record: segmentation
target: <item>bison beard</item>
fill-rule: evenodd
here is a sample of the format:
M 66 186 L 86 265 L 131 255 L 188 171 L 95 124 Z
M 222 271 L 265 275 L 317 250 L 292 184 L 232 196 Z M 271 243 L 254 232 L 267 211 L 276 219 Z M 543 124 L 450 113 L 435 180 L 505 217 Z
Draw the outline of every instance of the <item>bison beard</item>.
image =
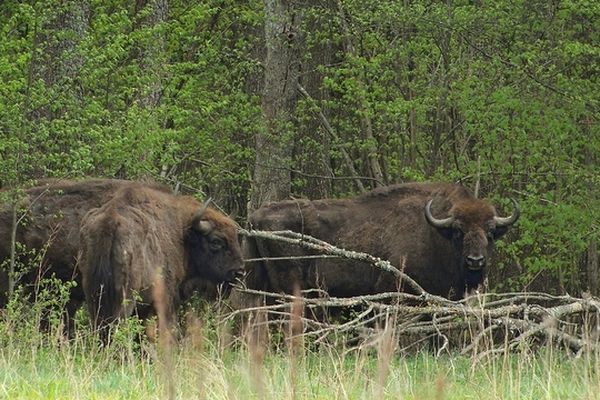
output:
M 252 228 L 266 231 L 289 230 L 309 235 L 346 249 L 368 253 L 389 261 L 417 281 L 426 291 L 452 299 L 460 299 L 468 292 L 478 288 L 483 282 L 493 241 L 503 235 L 519 216 L 519 210 L 515 201 L 512 216 L 503 218 L 497 216 L 495 208 L 487 202 L 475 198 L 470 191 L 459 185 L 443 183 L 407 183 L 380 188 L 356 198 L 335 200 L 299 200 L 270 203 L 255 211 L 250 218 Z M 252 262 L 248 264 L 247 285 L 251 288 L 270 291 L 292 293 L 296 284 L 302 289 L 320 288 L 327 290 L 331 296 L 344 297 L 398 290 L 397 283 L 393 275 L 365 263 L 332 259 L 300 260 Z M 247 246 L 248 258 L 280 257 L 305 255 L 310 252 L 298 247 L 258 238 L 248 238 Z
M 81 240 L 82 252 L 79 266 L 82 276 L 86 301 L 94 326 L 104 328 L 116 319 L 129 316 L 136 310 L 140 317 L 145 318 L 159 308 L 163 310 L 164 320 L 158 323 L 172 328 L 175 309 L 179 301 L 179 291 L 182 283 L 201 277 L 216 282 L 233 281 L 242 270 L 243 265 L 235 223 L 221 213 L 203 206 L 193 198 L 185 196 L 176 196 L 141 186 L 131 186 L 119 191 L 114 198 L 103 206 L 92 210 L 83 218 L 81 229 Z M 155 298 L 157 284 L 161 289 L 161 299 Z

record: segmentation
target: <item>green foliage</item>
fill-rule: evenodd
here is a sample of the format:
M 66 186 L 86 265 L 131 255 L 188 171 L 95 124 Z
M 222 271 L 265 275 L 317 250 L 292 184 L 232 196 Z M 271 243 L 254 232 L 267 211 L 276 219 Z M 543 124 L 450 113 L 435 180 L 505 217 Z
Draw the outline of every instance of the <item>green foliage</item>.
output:
M 15 346 L 23 346 L 32 349 L 38 349 L 43 347 L 51 341 L 64 337 L 66 331 L 65 322 L 66 305 L 70 299 L 70 294 L 76 282 L 65 282 L 54 277 L 40 279 L 33 288 L 28 286 L 17 286 L 15 291 L 9 299 L 8 303 L 3 311 L 0 323 L 0 346 L 8 348 Z
M 298 102 L 295 125 L 300 133 L 294 138 L 293 191 L 295 196 L 343 196 L 358 193 L 353 179 L 337 179 L 315 191 L 315 180 L 351 175 L 343 152 L 347 153 L 358 175 L 373 178 L 370 163 L 375 155 L 387 182 L 432 180 L 461 181 L 473 188 L 476 174 L 481 174 L 481 195 L 504 201 L 513 196 L 522 204 L 523 216 L 509 243 L 499 243 L 500 263 L 507 271 L 518 264 L 523 273 L 514 284 L 523 288 L 544 270 L 561 277 L 563 289 L 578 285 L 582 253 L 599 235 L 600 185 L 599 79 L 600 5 L 587 1 L 406 2 L 345 0 L 338 2 L 309 2 L 303 6 L 301 82 L 314 100 Z M 0 184 L 16 187 L 31 179 L 47 176 L 154 177 L 201 196 L 210 195 L 227 211 L 244 220 L 254 161 L 254 136 L 264 128 L 261 107 L 263 41 L 263 3 L 259 1 L 168 1 L 168 12 L 162 18 L 154 8 L 158 2 L 97 1 L 10 1 L 0 5 Z M 319 112 L 326 118 L 337 137 L 324 129 Z M 363 181 L 370 188 L 374 180 Z
M 387 182 L 433 179 L 460 180 L 473 188 L 476 174 L 481 176 L 482 194 L 498 200 L 514 197 L 522 204 L 523 216 L 509 244 L 499 243 L 501 266 L 520 265 L 521 274 L 515 288 L 527 286 L 542 270 L 561 277 L 560 287 L 570 290 L 580 286 L 579 263 L 587 247 L 599 238 L 600 196 L 598 164 L 600 149 L 598 78 L 598 51 L 599 29 L 592 22 L 600 16 L 600 7 L 587 2 L 569 2 L 559 5 L 545 2 L 421 3 L 347 1 L 339 2 L 332 8 L 315 7 L 308 19 L 322 22 L 323 29 L 307 33 L 307 41 L 314 49 L 326 43 L 337 51 L 335 59 L 323 68 L 323 87 L 332 96 L 319 104 L 331 112 L 331 123 L 343 141 L 334 144 L 349 150 L 354 156 L 356 167 L 366 176 L 371 175 L 364 158 L 366 143 L 364 121 L 368 116 L 377 142 L 376 146 Z M 336 162 L 336 174 L 344 175 L 344 165 Z M 344 34 L 344 23 L 350 34 Z
M 243 93 L 244 77 L 257 69 L 257 63 L 248 58 L 254 38 L 241 30 L 261 23 L 260 9 L 255 4 L 237 5 L 215 2 L 191 4 L 173 1 L 169 5 L 169 20 L 148 22 L 153 13 L 151 1 L 141 10 L 134 10 L 129 2 L 115 0 L 110 2 L 90 1 L 81 23 L 84 35 L 76 37 L 77 24 L 59 24 L 78 11 L 80 2 L 8 3 L 2 6 L 1 72 L 0 129 L 1 181 L 8 184 L 21 183 L 25 177 L 62 176 L 113 176 L 133 178 L 147 176 L 162 177 L 173 183 L 182 182 L 191 188 L 216 188 L 217 195 L 243 197 L 248 189 L 248 174 L 243 172 L 252 156 L 250 141 L 257 125 L 260 112 L 256 96 Z M 148 105 L 147 98 L 158 83 L 160 103 Z M 68 40 L 69 44 L 62 47 L 52 45 Z M 159 69 L 152 67 L 151 62 L 161 65 Z

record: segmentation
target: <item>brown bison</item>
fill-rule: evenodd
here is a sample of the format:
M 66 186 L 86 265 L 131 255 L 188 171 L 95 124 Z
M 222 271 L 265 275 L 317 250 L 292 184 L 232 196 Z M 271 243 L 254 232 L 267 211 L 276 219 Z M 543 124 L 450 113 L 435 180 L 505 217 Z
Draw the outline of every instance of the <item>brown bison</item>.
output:
M 135 310 L 142 319 L 155 312 L 164 319 L 164 326 L 172 326 L 175 308 L 180 300 L 179 291 L 183 282 L 194 282 L 196 277 L 205 278 L 215 282 L 232 281 L 243 271 L 243 262 L 235 224 L 231 219 L 187 196 L 177 196 L 140 185 L 130 185 L 121 190 L 109 201 L 101 207 L 91 210 L 84 218 L 81 225 L 81 258 L 79 266 L 82 277 L 87 306 L 94 325 L 102 329 L 116 319 L 129 316 Z
M 17 275 L 17 284 L 28 286 L 28 293 L 40 278 L 55 276 L 63 281 L 77 280 L 76 260 L 79 249 L 79 233 L 80 221 L 89 210 L 105 203 L 114 195 L 115 191 L 132 183 L 126 180 L 96 179 L 76 181 L 57 179 L 47 179 L 38 182 L 35 186 L 23 189 L 19 203 L 16 242 L 25 248 L 26 255 L 19 258 L 20 267 L 34 267 Z M 0 271 L 0 306 L 6 302 L 6 291 L 8 287 L 7 265 L 11 251 L 11 237 L 13 213 L 11 204 L 5 203 L 0 208 L 0 263 L 4 264 Z M 71 301 L 67 306 L 72 313 L 83 301 L 83 292 L 80 284 L 72 290 Z M 170 189 L 154 184 L 149 184 L 157 190 L 167 191 Z M 41 260 L 33 259 L 41 254 Z
M 459 299 L 482 284 L 493 242 L 504 234 L 519 217 L 519 207 L 513 199 L 514 209 L 510 217 L 499 217 L 494 207 L 485 201 L 475 198 L 470 191 L 460 185 L 444 183 L 407 183 L 380 188 L 355 198 L 335 200 L 294 200 L 266 204 L 251 215 L 250 222 L 253 229 L 270 231 L 289 230 L 306 234 L 350 250 L 365 252 L 389 261 L 417 281 L 426 291 L 452 299 Z M 396 280 L 391 274 L 361 262 L 327 258 L 328 259 L 266 260 L 248 263 L 247 283 L 249 287 L 266 290 L 292 293 L 296 284 L 300 289 L 325 288 L 330 295 L 342 297 L 398 290 Z M 250 259 L 310 254 L 307 250 L 271 240 L 249 238 L 247 244 Z

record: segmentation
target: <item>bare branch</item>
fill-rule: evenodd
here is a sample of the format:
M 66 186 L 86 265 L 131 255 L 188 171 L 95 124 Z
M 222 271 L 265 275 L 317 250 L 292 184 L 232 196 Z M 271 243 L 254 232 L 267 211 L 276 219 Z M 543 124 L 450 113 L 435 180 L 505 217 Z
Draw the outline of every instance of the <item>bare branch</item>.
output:
M 340 140 L 338 135 L 329 122 L 320 108 L 318 108 L 318 114 L 320 118 L 325 129 L 333 139 L 339 142 Z M 344 161 L 346 166 L 352 175 L 356 176 L 360 175 L 355 170 L 353 162 L 351 158 L 344 148 L 340 146 L 339 149 L 344 158 Z M 298 81 L 297 83 L 297 88 L 302 95 L 310 101 L 313 106 L 317 105 L 314 100 L 305 89 Z M 357 186 L 362 193 L 366 193 L 366 190 L 360 179 L 354 179 Z
M 344 258 L 369 262 L 376 267 L 391 273 L 402 282 L 406 282 L 410 287 L 414 291 L 421 295 L 428 295 L 418 283 L 395 267 L 389 262 L 365 253 L 358 252 L 342 249 L 328 243 L 304 234 L 297 233 L 292 231 L 273 231 L 269 232 L 254 230 L 245 230 L 241 229 L 238 233 L 250 237 L 255 237 L 280 241 L 296 245 L 328 254 L 340 256 Z
M 376 327 L 393 323 L 393 338 L 407 338 L 412 343 L 425 343 L 435 337 L 442 346 L 437 348 L 437 353 L 448 350 L 453 346 L 459 346 L 463 354 L 474 353 L 476 361 L 540 343 L 559 345 L 575 353 L 600 350 L 597 334 L 592 329 L 600 319 L 600 299 L 590 296 L 578 298 L 567 295 L 558 296 L 539 292 L 491 293 L 480 293 L 459 301 L 453 301 L 427 293 L 413 280 L 390 263 L 368 254 L 342 249 L 310 236 L 290 231 L 240 231 L 243 235 L 293 244 L 320 253 L 304 256 L 265 258 L 269 260 L 337 257 L 367 262 L 378 268 L 389 272 L 406 284 L 412 293 L 400 292 L 381 293 L 343 298 L 330 297 L 325 291 L 313 289 L 302 291 L 295 295 L 269 292 L 236 286 L 235 290 L 250 295 L 268 299 L 263 306 L 234 310 L 225 320 L 257 312 L 271 316 L 260 323 L 269 326 L 280 326 L 289 324 L 295 317 L 289 313 L 293 304 L 303 304 L 307 310 L 319 310 L 319 313 L 349 309 L 353 310 L 352 319 L 338 322 L 318 320 L 303 316 L 300 320 L 304 327 L 294 336 L 311 337 L 319 344 L 339 334 L 351 333 L 361 341 L 360 346 L 375 346 L 381 338 L 381 329 Z M 585 321 L 595 321 L 589 328 Z

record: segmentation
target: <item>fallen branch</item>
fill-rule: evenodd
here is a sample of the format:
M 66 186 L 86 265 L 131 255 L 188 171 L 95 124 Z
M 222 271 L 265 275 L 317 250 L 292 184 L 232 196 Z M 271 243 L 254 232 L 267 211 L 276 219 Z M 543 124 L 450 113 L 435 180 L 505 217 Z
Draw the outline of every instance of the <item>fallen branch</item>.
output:
M 395 267 L 389 262 L 373 256 L 369 254 L 339 248 L 331 244 L 304 234 L 291 231 L 268 231 L 248 230 L 240 229 L 239 233 L 245 236 L 280 241 L 292 244 L 324 253 L 328 255 L 336 255 L 344 258 L 368 262 L 376 267 L 391 273 L 402 282 L 406 282 L 410 288 L 420 295 L 425 295 L 434 296 L 427 293 L 418 283 Z
M 438 349 L 438 354 L 457 345 L 463 354 L 476 353 L 476 361 L 537 343 L 560 344 L 574 353 L 600 350 L 599 341 L 584 321 L 593 320 L 592 328 L 600 321 L 600 299 L 590 296 L 579 298 L 568 295 L 554 295 L 539 292 L 479 293 L 460 301 L 453 301 L 426 292 L 420 285 L 389 262 L 368 254 L 342 249 L 310 236 L 290 231 L 275 231 L 271 232 L 241 230 L 242 235 L 283 242 L 303 247 L 320 253 L 296 257 L 277 257 L 276 259 L 308 259 L 324 257 L 337 257 L 367 262 L 376 267 L 391 273 L 398 279 L 406 283 L 410 292 L 389 292 L 342 298 L 331 297 L 321 289 L 313 289 L 302 291 L 297 295 L 270 292 L 252 289 L 239 285 L 233 288 L 239 292 L 269 300 L 264 305 L 234 310 L 225 316 L 223 322 L 229 321 L 237 317 L 259 312 L 271 317 L 262 320 L 257 324 L 271 326 L 284 326 L 292 321 L 291 309 L 294 304 L 303 304 L 306 310 L 320 310 L 338 315 L 345 309 L 353 311 L 350 318 L 342 321 L 311 318 L 305 315 L 299 318 L 304 328 L 294 336 L 312 338 L 316 344 L 326 342 L 329 337 L 346 334 L 359 339 L 363 345 L 376 343 L 381 333 L 381 327 L 394 320 L 394 338 L 408 338 L 410 343 L 428 342 L 435 336 L 442 345 Z
M 490 309 L 447 300 L 440 302 L 434 297 L 428 298 L 405 293 L 386 293 L 346 298 L 323 297 L 314 298 L 267 292 L 249 289 L 237 286 L 235 290 L 272 299 L 276 303 L 235 310 L 226 316 L 226 321 L 242 315 L 259 311 L 275 317 L 277 321 L 269 320 L 262 323 L 269 325 L 286 324 L 293 302 L 302 301 L 307 309 L 339 309 L 363 306 L 362 310 L 347 321 L 333 323 L 302 317 L 305 328 L 301 336 L 314 338 L 316 343 L 324 342 L 329 335 L 354 332 L 366 340 L 379 332 L 373 326 L 386 320 L 388 315 L 395 315 L 397 338 L 432 335 L 444 338 L 444 346 L 449 346 L 448 338 L 470 332 L 472 338 L 462 349 L 462 353 L 479 352 L 480 347 L 485 349 L 481 357 L 513 350 L 535 338 L 542 338 L 548 343 L 561 343 L 574 352 L 600 349 L 599 343 L 589 338 L 582 323 L 574 325 L 564 320 L 576 316 L 589 315 L 599 319 L 598 307 L 600 303 L 598 299 L 583 299 L 567 296 L 557 297 L 561 303 L 551 307 L 544 307 L 534 302 L 522 302 L 529 297 L 526 292 L 516 296 L 521 302 Z M 479 345 L 485 338 L 494 343 L 494 332 L 505 332 L 500 343 L 488 348 Z M 567 332 L 564 328 L 570 325 L 575 332 Z M 485 294 L 480 297 L 495 297 Z

